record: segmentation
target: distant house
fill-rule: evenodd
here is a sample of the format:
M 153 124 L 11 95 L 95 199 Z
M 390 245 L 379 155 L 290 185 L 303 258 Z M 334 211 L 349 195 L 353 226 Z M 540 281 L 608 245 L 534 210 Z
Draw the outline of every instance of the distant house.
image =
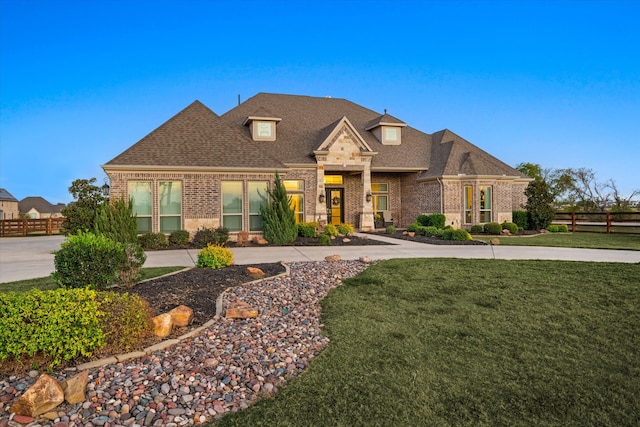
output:
M 347 222 L 362 230 L 368 230 L 381 223 L 373 221 L 382 217 L 400 227 L 405 227 L 423 213 L 444 213 L 447 223 L 459 228 L 468 228 L 477 223 L 511 221 L 512 212 L 527 202 L 523 192 L 531 179 L 447 129 L 431 134 L 425 133 L 386 113 L 381 114 L 344 99 L 260 93 L 220 116 L 197 100 L 102 167 L 111 181 L 111 197 L 133 198 L 140 232 L 155 231 L 168 233 L 179 228 L 194 231 L 201 227 L 226 226 L 232 233 L 244 230 L 257 234 L 263 229 L 259 209 L 266 188 L 273 186 L 275 171 L 279 173 L 289 195 L 298 221 Z
M 29 218 L 41 219 L 48 218 L 55 218 L 62 217 L 61 210 L 65 205 L 61 203 L 54 205 L 43 198 L 38 196 L 31 196 L 25 198 L 19 202 L 19 210 L 22 215 Z
M 15 219 L 19 218 L 19 204 L 18 200 L 13 197 L 5 188 L 0 188 L 0 220 L 5 219 Z

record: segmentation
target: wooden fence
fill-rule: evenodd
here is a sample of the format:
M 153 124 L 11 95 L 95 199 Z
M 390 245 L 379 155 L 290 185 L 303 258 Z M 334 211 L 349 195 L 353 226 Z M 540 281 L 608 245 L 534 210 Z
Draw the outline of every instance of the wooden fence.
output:
M 621 234 L 640 234 L 640 212 L 606 212 L 588 213 L 584 212 L 572 213 L 560 213 L 555 214 L 552 224 L 566 224 L 572 232 L 618 233 Z
M 35 233 L 43 233 L 49 235 L 60 232 L 62 224 L 66 218 L 62 217 L 60 218 L 30 219 L 8 219 L 0 220 L 0 236 L 24 236 Z

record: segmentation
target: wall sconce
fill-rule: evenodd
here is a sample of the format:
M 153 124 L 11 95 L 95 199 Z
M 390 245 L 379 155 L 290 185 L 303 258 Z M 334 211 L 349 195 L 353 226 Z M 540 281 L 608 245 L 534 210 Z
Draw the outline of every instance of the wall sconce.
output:
M 369 191 L 366 195 L 366 200 L 367 202 L 371 202 L 372 198 L 372 195 Z
M 321 193 L 319 196 L 319 201 L 320 203 L 324 203 L 325 201 L 325 197 L 324 193 Z

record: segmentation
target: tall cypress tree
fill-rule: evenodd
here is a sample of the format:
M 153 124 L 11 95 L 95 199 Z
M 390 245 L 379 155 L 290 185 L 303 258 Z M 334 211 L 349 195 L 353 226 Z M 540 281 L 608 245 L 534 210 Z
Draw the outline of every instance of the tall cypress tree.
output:
M 267 189 L 268 198 L 265 206 L 261 206 L 260 211 L 263 221 L 263 233 L 266 240 L 276 245 L 284 245 L 292 243 L 297 238 L 297 227 L 295 219 L 295 215 L 290 205 L 290 199 L 287 194 L 286 190 L 280 179 L 278 172 L 276 170 L 274 186 L 273 190 Z

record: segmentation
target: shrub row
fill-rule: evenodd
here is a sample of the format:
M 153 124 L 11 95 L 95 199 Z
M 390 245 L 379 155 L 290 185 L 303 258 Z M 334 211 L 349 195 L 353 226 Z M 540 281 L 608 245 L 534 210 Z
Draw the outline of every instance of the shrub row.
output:
M 419 225 L 424 226 L 431 226 L 435 227 L 439 229 L 444 229 L 445 225 L 446 218 L 444 214 L 439 213 L 435 213 L 430 215 L 423 214 L 418 216 L 416 221 Z
M 569 229 L 567 225 L 566 224 L 556 225 L 552 224 L 548 226 L 547 225 L 546 230 L 553 233 L 558 232 L 565 232 L 563 233 L 569 232 Z
M 93 351 L 106 346 L 111 346 L 116 350 L 127 350 L 150 332 L 150 312 L 146 303 L 137 296 L 107 292 L 100 292 L 87 288 L 82 289 L 60 289 L 43 291 L 36 289 L 25 292 L 0 293 L 0 328 L 3 332 L 0 336 L 0 360 L 11 358 L 19 359 L 25 356 L 32 356 L 38 353 L 51 358 L 51 366 L 55 366 L 64 360 L 68 361 L 80 356 L 91 356 Z

